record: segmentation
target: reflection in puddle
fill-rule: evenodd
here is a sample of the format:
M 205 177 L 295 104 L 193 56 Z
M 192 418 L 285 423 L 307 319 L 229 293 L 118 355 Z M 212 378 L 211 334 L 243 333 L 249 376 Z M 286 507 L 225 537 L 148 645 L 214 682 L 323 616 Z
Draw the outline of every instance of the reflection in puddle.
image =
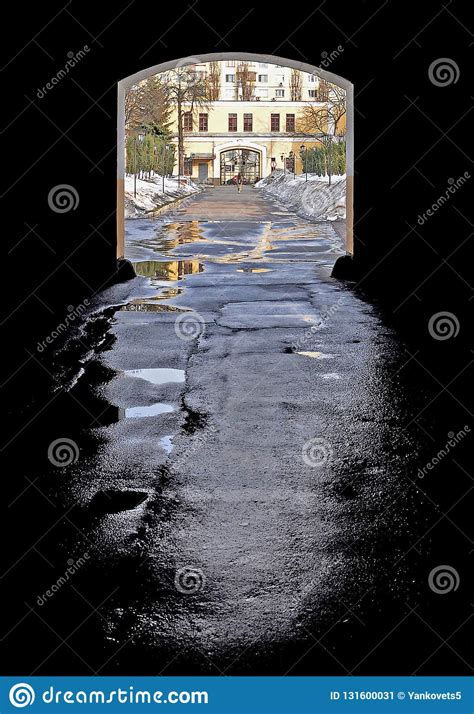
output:
M 173 412 L 174 408 L 172 405 L 163 403 L 157 403 L 147 406 L 138 406 L 129 408 L 125 408 L 124 413 L 125 418 L 135 418 L 153 416 L 161 414 Z
M 263 268 L 244 268 L 240 269 L 237 269 L 237 272 L 241 272 L 260 273 L 271 272 L 271 269 Z
M 154 302 L 154 298 L 144 298 L 142 299 L 136 299 L 120 308 L 120 311 L 133 312 L 185 312 L 189 310 L 170 305 L 161 305 Z
M 182 245 L 193 243 L 202 240 L 203 229 L 198 220 L 193 221 L 162 223 L 160 222 L 154 230 L 152 235 L 140 240 L 138 244 L 146 248 L 159 252 L 168 252 Z M 145 231 L 149 234 L 150 230 L 150 225 L 147 220 L 147 224 L 143 226 L 138 226 L 138 230 Z
M 158 301 L 163 301 L 170 300 L 178 296 L 183 292 L 182 288 L 174 288 L 168 287 L 161 290 L 160 294 L 141 298 L 136 298 L 120 308 L 120 311 L 129 311 L 133 312 L 137 311 L 148 312 L 174 312 L 172 311 L 182 312 L 187 311 L 187 308 L 180 308 L 170 305 L 160 305 Z
M 152 300 L 164 300 L 171 299 L 178 296 L 183 292 L 181 288 L 173 288 L 169 287 L 162 290 L 160 294 L 149 299 Z
M 185 370 L 167 368 L 153 368 L 149 369 L 124 370 L 124 374 L 130 377 L 143 379 L 153 384 L 158 385 L 169 383 L 183 383 L 185 380 Z
M 172 440 L 171 442 L 172 436 L 170 435 L 162 437 L 159 441 L 160 445 L 164 450 L 168 455 L 172 450 L 173 448 Z
M 168 251 L 181 245 L 202 240 L 201 236 L 204 231 L 197 220 L 188 222 L 163 224 L 162 228 L 165 234 L 160 236 L 158 241 L 160 249 Z
M 298 354 L 312 358 L 317 359 L 327 359 L 335 357 L 335 355 L 331 354 L 326 354 L 321 352 L 313 351 L 299 351 L 295 353 Z
M 204 271 L 203 264 L 196 260 L 176 260 L 174 261 L 142 261 L 133 263 L 133 267 L 137 275 L 154 279 L 175 281 L 183 279 L 185 275 L 195 274 Z

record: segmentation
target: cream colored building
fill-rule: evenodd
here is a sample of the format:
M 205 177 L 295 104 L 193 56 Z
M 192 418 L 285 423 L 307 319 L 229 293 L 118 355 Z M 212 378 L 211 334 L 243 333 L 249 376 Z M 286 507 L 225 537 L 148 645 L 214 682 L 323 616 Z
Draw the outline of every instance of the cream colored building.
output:
M 220 76 L 219 99 L 208 103 L 207 107 L 194 107 L 192 114 L 187 110 L 183 120 L 184 132 L 184 172 L 196 181 L 223 185 L 235 182 L 238 174 L 242 175 L 245 183 L 251 183 L 270 174 L 273 169 L 283 169 L 298 173 L 302 172 L 301 147 L 310 148 L 318 144 L 317 136 L 302 132 L 300 128 L 301 113 L 308 102 L 323 107 L 327 96 L 322 93 L 317 75 L 300 72 L 299 100 L 290 99 L 296 94 L 292 82 L 292 68 L 254 62 L 247 63 L 247 69 L 251 74 L 251 84 L 249 100 L 243 102 L 239 97 L 241 87 L 238 80 L 239 62 L 234 60 L 219 63 L 218 69 Z M 205 75 L 210 71 L 208 63 L 193 65 L 194 70 Z M 176 113 L 172 118 L 173 142 L 178 145 Z M 178 151 L 176 151 L 175 173 L 178 173 Z

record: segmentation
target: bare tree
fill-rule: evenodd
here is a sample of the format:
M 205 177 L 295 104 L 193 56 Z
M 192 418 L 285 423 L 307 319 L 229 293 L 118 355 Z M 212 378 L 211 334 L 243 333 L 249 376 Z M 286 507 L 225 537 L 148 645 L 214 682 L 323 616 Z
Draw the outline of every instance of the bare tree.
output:
M 338 86 L 321 81 L 318 93 L 318 98 L 323 104 L 309 103 L 304 107 L 300 121 L 301 130 L 308 133 L 317 135 L 324 151 L 327 174 L 331 185 L 332 169 L 332 151 L 334 142 L 346 135 L 342 120 L 346 113 L 346 91 Z
M 323 79 L 319 79 L 319 82 L 317 92 L 317 96 L 316 101 L 324 102 L 325 101 L 329 101 L 329 95 L 332 87 L 335 87 L 335 85 L 332 85 Z M 343 92 L 345 97 L 345 92 L 341 88 L 341 92 Z
M 289 84 L 291 101 L 301 101 L 302 97 L 302 72 L 296 69 L 292 69 L 291 71 Z
M 256 79 L 256 72 L 251 70 L 248 62 L 242 62 L 237 66 L 236 77 L 237 85 L 239 92 L 238 98 L 243 101 L 250 101 L 253 96 L 253 92 Z
M 139 101 L 139 91 L 140 89 L 138 85 L 134 85 L 127 90 L 125 97 L 125 125 L 127 130 L 132 125 L 136 124 L 139 113 L 140 102 Z
M 178 175 L 184 174 L 184 113 L 190 113 L 192 117 L 196 108 L 208 108 L 209 104 L 208 89 L 207 79 L 200 73 L 195 72 L 192 66 L 184 66 L 167 73 L 166 87 L 167 97 L 170 104 L 176 108 L 178 136 Z
M 162 132 L 166 131 L 169 125 L 170 113 L 170 108 L 166 89 L 160 77 L 156 75 L 136 85 L 132 86 L 127 92 L 125 98 L 125 119 L 126 131 L 128 134 L 136 132 L 139 128 L 144 128 Z
M 209 72 L 207 76 L 206 81 L 208 89 L 208 97 L 210 101 L 217 101 L 220 95 L 221 81 L 221 75 L 220 62 L 214 61 L 209 63 Z

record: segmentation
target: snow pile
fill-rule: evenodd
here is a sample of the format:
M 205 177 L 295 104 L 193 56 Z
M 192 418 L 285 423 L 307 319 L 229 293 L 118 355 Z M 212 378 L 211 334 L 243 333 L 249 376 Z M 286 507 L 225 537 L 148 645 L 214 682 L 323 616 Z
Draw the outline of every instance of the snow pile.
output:
M 134 175 L 127 175 L 125 179 L 125 218 L 143 218 L 146 214 L 179 198 L 198 192 L 201 189 L 193 183 L 184 183 L 180 185 L 177 178 L 171 178 L 165 177 L 164 188 L 163 194 L 163 181 L 161 176 L 153 173 L 150 179 L 141 179 L 137 177 L 136 182 L 136 197 L 134 197 Z
M 305 174 L 296 176 L 289 173 L 285 174 L 281 171 L 275 171 L 273 174 L 257 182 L 256 186 L 269 196 L 278 199 L 286 207 L 303 217 L 314 220 L 329 220 L 346 219 L 346 176 L 333 176 L 331 186 L 328 178 L 309 174 L 307 183 Z

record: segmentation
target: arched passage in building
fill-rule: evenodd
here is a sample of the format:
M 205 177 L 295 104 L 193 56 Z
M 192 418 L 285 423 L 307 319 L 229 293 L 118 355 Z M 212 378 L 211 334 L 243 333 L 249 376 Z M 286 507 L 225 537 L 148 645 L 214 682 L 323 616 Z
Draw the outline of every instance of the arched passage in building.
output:
M 125 98 L 127 90 L 134 85 L 154 75 L 189 65 L 216 61 L 237 60 L 245 62 L 259 62 L 279 65 L 315 75 L 327 82 L 345 90 L 347 110 L 346 117 L 346 252 L 353 255 L 353 210 L 354 172 L 353 168 L 354 158 L 354 112 L 353 103 L 354 93 L 352 83 L 344 78 L 313 65 L 273 55 L 233 52 L 209 53 L 172 60 L 144 69 L 121 80 L 118 84 L 117 164 L 117 258 L 124 257 L 125 241 L 124 208 L 125 200 Z M 235 141 L 216 146 L 212 159 L 213 177 L 216 182 L 221 183 L 223 171 L 225 181 L 227 173 L 230 181 L 235 174 L 235 167 L 242 166 L 242 150 L 253 152 L 250 156 L 253 163 L 258 164 L 261 175 L 265 175 L 266 158 L 263 151 L 265 147 L 251 146 L 249 142 L 239 143 Z M 249 169 L 249 177 L 256 178 L 256 168 Z M 234 152 L 236 161 L 226 161 L 232 157 L 232 153 L 226 155 L 227 151 Z M 201 178 L 204 179 L 204 171 L 201 169 Z M 222 159 L 225 163 L 222 169 Z M 209 168 L 206 172 L 209 178 Z
M 214 172 L 216 179 L 215 183 L 221 185 L 226 185 L 235 181 L 236 176 L 240 173 L 243 177 L 244 183 L 251 184 L 255 183 L 258 179 L 266 175 L 265 168 L 267 164 L 267 150 L 265 145 L 241 139 L 231 141 L 215 145 Z
M 262 159 L 261 158 L 262 153 L 260 150 L 251 148 L 246 146 L 238 146 L 219 151 L 219 181 L 220 185 L 226 185 L 235 183 L 240 175 L 242 182 L 247 185 L 256 183 L 261 176 Z

